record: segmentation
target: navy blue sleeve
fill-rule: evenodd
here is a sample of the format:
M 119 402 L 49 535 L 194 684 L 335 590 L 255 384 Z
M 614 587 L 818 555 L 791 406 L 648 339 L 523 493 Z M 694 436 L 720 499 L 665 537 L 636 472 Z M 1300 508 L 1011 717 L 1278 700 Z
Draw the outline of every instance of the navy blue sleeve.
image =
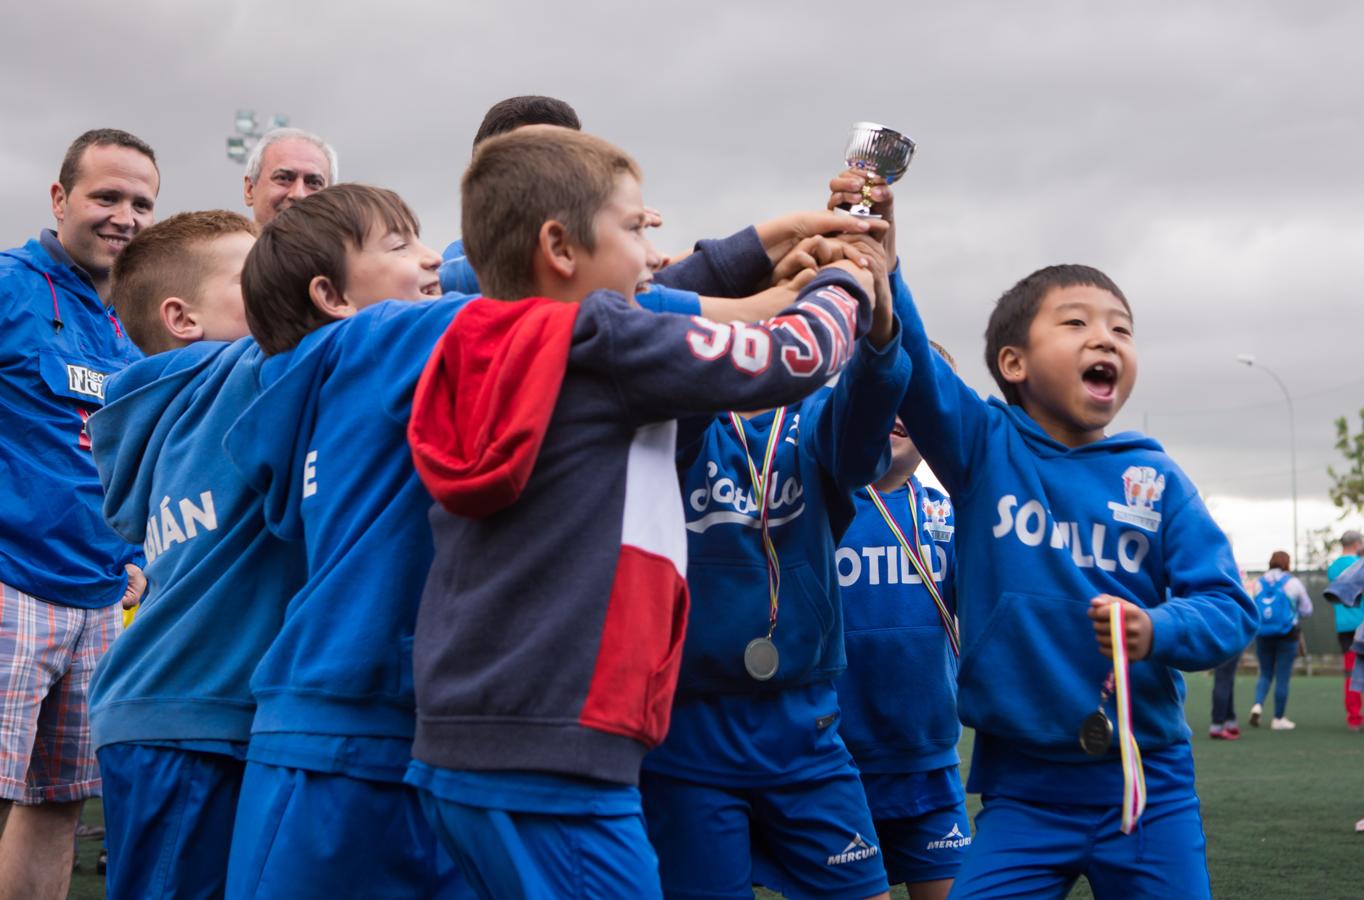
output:
M 761 409 L 795 403 L 814 391 L 849 362 L 857 339 L 870 325 L 870 301 L 852 274 L 833 268 L 814 279 L 782 314 L 758 324 L 716 323 L 701 317 L 647 314 L 611 292 L 595 292 L 584 301 L 575 325 L 570 364 L 611 376 L 628 418 L 639 424 L 713 413 L 729 409 Z
M 646 310 L 657 313 L 664 312 L 683 315 L 701 315 L 700 296 L 694 292 L 658 286 L 654 286 L 648 291 L 637 295 L 636 302 Z
M 735 298 L 749 296 L 764 286 L 763 282 L 772 274 L 772 264 L 755 228 L 751 226 L 727 238 L 699 241 L 691 254 L 679 261 L 658 271 L 654 277 L 655 282 L 666 287 L 690 291 L 706 296 Z

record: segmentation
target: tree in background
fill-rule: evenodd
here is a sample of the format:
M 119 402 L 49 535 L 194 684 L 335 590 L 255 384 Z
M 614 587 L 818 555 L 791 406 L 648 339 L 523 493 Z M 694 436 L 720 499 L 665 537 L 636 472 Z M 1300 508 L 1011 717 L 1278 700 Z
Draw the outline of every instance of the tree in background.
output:
M 1364 512 L 1364 408 L 1359 413 L 1360 429 L 1357 433 L 1351 434 L 1347 417 L 1343 416 L 1335 420 L 1337 435 L 1335 447 L 1345 457 L 1346 465 L 1343 471 L 1337 473 L 1336 468 L 1328 465 L 1328 474 L 1332 482 L 1328 491 L 1331 501 L 1346 514 L 1352 512 Z

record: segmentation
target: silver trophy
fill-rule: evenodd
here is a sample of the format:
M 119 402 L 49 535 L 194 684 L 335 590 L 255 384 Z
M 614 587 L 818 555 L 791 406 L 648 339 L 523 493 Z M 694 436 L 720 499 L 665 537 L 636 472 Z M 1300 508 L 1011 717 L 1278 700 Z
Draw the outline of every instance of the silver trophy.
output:
M 868 177 L 862 189 L 862 201 L 849 209 L 852 216 L 875 217 L 871 210 L 873 205 L 871 190 L 875 183 L 893 184 L 906 172 L 915 151 L 915 143 L 907 137 L 893 130 L 872 122 L 857 122 L 852 127 L 845 153 L 845 161 L 849 167 L 866 173 Z

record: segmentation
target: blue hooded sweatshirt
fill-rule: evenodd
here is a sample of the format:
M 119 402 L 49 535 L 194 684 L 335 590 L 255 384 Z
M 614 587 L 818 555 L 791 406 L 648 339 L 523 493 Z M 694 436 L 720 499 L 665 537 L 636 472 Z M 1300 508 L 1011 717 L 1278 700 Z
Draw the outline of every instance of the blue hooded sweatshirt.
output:
M 1130 665 L 1133 728 L 1146 765 L 1149 798 L 1192 790 L 1192 760 L 1183 708 L 1184 684 L 1178 670 L 1206 670 L 1240 652 L 1255 633 L 1258 613 L 1242 587 L 1228 541 L 1209 515 L 1195 487 L 1156 441 L 1135 432 L 1120 433 L 1074 449 L 1052 440 L 1021 408 L 979 398 L 932 350 L 909 290 L 896 278 L 897 309 L 914 372 L 900 413 L 915 444 L 949 493 L 965 525 L 957 534 L 957 584 L 962 654 L 958 692 L 961 722 L 978 730 L 968 789 L 1049 803 L 1120 804 L 1123 784 L 1116 735 L 1106 758 L 1086 757 L 1077 738 L 1082 721 L 1096 709 L 1112 662 L 1099 653 L 1088 611 L 1091 597 L 1110 593 L 1146 608 L 1154 631 L 1150 656 Z M 1105 712 L 1116 722 L 1111 698 Z
M 746 263 L 734 269 L 729 265 L 735 258 L 730 251 L 740 241 L 751 251 L 754 245 L 765 261 L 766 253 L 757 237 L 756 230 L 751 227 L 721 241 L 703 240 L 696 243 L 695 252 L 658 273 L 658 282 L 634 298 L 641 307 L 653 312 L 664 312 L 698 316 L 701 312 L 698 292 L 668 285 L 694 284 L 698 278 L 704 278 L 714 296 L 739 297 L 752 293 L 756 274 L 759 278 L 771 270 L 756 271 Z M 439 273 L 442 292 L 478 295 L 480 292 L 477 276 L 464 251 L 462 240 L 455 240 L 445 249 Z M 721 254 L 716 256 L 715 249 L 721 247 Z
M 250 338 L 233 343 L 201 342 L 139 361 L 108 381 L 106 407 L 88 423 L 105 496 L 105 515 L 124 539 L 144 545 L 148 588 L 134 623 L 101 659 L 90 689 L 91 725 L 95 748 L 123 741 L 228 741 L 246 744 L 255 708 L 248 680 L 282 624 L 284 605 L 304 579 L 302 545 L 280 541 L 265 528 L 262 497 L 250 488 L 222 453 L 222 439 L 236 418 L 257 396 L 256 368 L 263 356 Z
M 0 480 L 5 485 L 0 510 L 0 582 L 54 604 L 95 610 L 119 602 L 128 581 L 124 564 L 141 561 L 135 549 L 110 529 L 101 512 L 102 494 L 85 427 L 86 419 L 103 405 L 105 378 L 143 356 L 124 333 L 112 309 L 104 305 L 86 274 L 73 262 L 50 230 L 40 238 L 0 254 L 0 407 L 5 427 L 0 428 Z
M 757 682 L 744 670 L 745 645 L 767 633 L 769 617 L 767 562 L 760 540 L 758 509 L 744 451 L 729 416 L 680 423 L 678 459 L 688 534 L 687 580 L 692 603 L 673 718 L 667 741 L 645 759 L 645 769 L 708 783 L 778 783 L 809 776 L 817 768 L 842 764 L 847 758 L 829 714 L 837 711 L 832 681 L 845 667 L 842 615 L 835 564 L 836 542 L 853 517 L 852 492 L 882 475 L 890 460 L 887 437 L 909 374 L 908 360 L 894 339 L 878 352 L 864 339 L 835 387 L 825 388 L 787 412 L 767 492 L 769 529 L 781 566 L 778 619 L 773 638 L 781 660 L 774 678 Z M 759 468 L 776 413 L 771 411 L 740 419 L 755 466 Z M 808 726 L 802 739 L 792 739 L 790 729 Z
M 287 604 L 283 625 L 250 682 L 258 706 L 248 758 L 273 765 L 337 772 L 325 736 L 369 739 L 367 758 L 341 762 L 338 770 L 356 777 L 399 782 L 410 755 L 414 708 L 411 652 L 416 614 L 433 549 L 426 513 L 432 501 L 414 471 L 405 435 L 412 395 L 428 355 L 467 297 L 452 296 L 433 301 L 381 303 L 308 334 L 295 348 L 267 358 L 261 366 L 262 393 L 229 431 L 224 448 L 249 484 L 262 493 L 266 523 L 282 539 L 302 539 L 307 556 L 308 579 Z
M 934 601 L 865 488 L 855 494 L 856 516 L 841 541 L 836 560 L 844 610 L 848 667 L 836 682 L 841 717 L 838 729 L 860 771 L 873 819 L 913 817 L 963 801 L 957 747 L 961 734 L 956 705 L 957 661 Z M 948 610 L 955 614 L 955 519 L 949 499 L 913 478 L 904 486 L 880 496 L 913 548 L 914 518 L 909 505 L 914 504 L 919 516 L 919 542 L 929 571 Z
M 861 772 L 884 774 L 924 772 L 958 764 L 957 746 L 961 732 L 956 711 L 957 662 L 935 603 L 897 539 L 864 489 L 855 494 L 856 516 L 842 539 L 836 558 L 844 612 L 848 668 L 836 682 L 842 716 L 840 731 Z M 947 496 L 912 479 L 905 487 L 882 494 L 883 502 L 913 548 L 914 526 L 909 503 L 917 504 L 920 545 L 931 557 L 931 574 L 948 611 L 955 613 L 955 518 Z

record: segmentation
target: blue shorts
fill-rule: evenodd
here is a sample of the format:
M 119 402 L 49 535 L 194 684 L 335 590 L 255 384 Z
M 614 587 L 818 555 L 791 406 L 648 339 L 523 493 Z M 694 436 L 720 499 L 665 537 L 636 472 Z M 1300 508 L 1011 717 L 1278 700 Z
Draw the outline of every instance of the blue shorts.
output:
M 466 898 L 472 894 L 423 816 L 416 790 L 404 784 L 368 780 L 247 761 L 232 839 L 226 894 L 227 898 L 370 897 L 401 898 Z
M 829 774 L 794 784 L 759 788 L 715 787 L 677 779 L 645 770 L 640 781 L 650 839 L 658 850 L 663 891 L 670 898 L 717 897 L 752 898 L 754 882 L 778 891 L 788 897 L 865 898 L 888 890 L 879 844 L 857 772 L 849 763 Z
M 96 752 L 103 778 L 103 802 L 108 860 L 106 887 L 108 898 L 220 897 L 225 889 L 229 851 L 244 763 L 228 755 L 192 751 L 130 742 L 106 745 Z
M 1150 803 L 1131 836 L 1120 833 L 1121 808 L 1048 805 L 989 795 L 976 819 L 976 835 L 952 889 L 953 899 L 1015 897 L 1064 898 L 1080 875 L 1087 876 L 1096 898 L 1211 898 L 1206 859 L 1206 843 L 1196 794 L 1190 789 L 1187 795 Z
M 971 826 L 965 801 L 913 817 L 875 819 L 875 827 L 881 841 L 883 860 L 890 884 L 904 883 L 909 884 L 955 878 L 971 841 Z
M 660 898 L 657 857 L 649 843 L 641 814 L 600 815 L 532 812 L 468 805 L 439 797 L 426 790 L 419 791 L 426 815 L 480 897 L 498 899 L 559 897 L 592 900 L 615 897 Z

